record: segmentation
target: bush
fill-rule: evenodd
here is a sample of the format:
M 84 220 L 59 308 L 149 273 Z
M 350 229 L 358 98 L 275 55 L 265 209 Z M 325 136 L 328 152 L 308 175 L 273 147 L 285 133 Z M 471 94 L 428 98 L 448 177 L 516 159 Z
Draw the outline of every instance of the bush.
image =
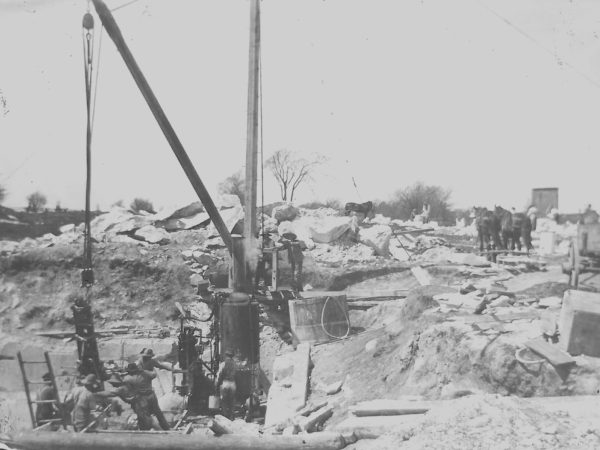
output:
M 27 212 L 31 212 L 35 213 L 39 212 L 43 209 L 47 202 L 47 197 L 38 191 L 36 191 L 28 196 L 27 199 L 28 205 L 26 209 Z
M 450 210 L 450 201 L 451 191 L 438 186 L 434 186 L 426 185 L 422 182 L 418 182 L 413 185 L 399 190 L 394 193 L 390 201 L 380 203 L 376 208 L 377 212 L 394 219 L 409 220 L 413 209 L 418 215 L 422 212 L 424 203 L 431 205 L 430 219 L 442 223 L 449 223 L 453 222 L 453 215 Z
M 2 204 L 6 197 L 6 188 L 5 190 L 4 186 L 0 185 L 0 204 Z
M 149 213 L 154 214 L 155 212 L 153 205 L 149 200 L 139 198 L 135 198 L 132 202 L 130 206 L 130 209 L 135 212 L 145 211 Z
M 225 179 L 225 180 L 218 185 L 218 190 L 220 194 L 230 194 L 237 195 L 240 199 L 242 206 L 245 202 L 245 180 L 242 171 L 238 171 Z

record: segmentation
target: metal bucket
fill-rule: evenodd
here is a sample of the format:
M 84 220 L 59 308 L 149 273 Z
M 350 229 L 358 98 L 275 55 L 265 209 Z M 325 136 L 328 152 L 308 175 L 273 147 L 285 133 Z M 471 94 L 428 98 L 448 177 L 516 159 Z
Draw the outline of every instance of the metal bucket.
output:
M 343 338 L 349 331 L 350 324 L 349 321 L 346 299 L 346 295 L 338 295 L 334 296 L 321 296 L 310 298 L 305 298 L 294 300 L 289 300 L 289 306 L 290 322 L 292 330 L 297 338 L 300 342 L 321 343 L 328 342 L 336 338 Z

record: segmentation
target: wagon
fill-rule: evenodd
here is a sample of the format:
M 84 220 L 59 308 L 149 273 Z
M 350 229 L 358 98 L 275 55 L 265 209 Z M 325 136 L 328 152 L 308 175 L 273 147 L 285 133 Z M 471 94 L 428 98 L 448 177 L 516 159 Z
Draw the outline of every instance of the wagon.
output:
M 588 281 L 600 273 L 600 222 L 582 223 L 578 225 L 577 232 L 577 236 L 573 238 L 569 249 L 568 262 L 563 265 L 563 272 L 569 275 L 569 285 L 577 290 L 581 282 Z M 584 280 L 581 275 L 586 274 L 591 274 Z

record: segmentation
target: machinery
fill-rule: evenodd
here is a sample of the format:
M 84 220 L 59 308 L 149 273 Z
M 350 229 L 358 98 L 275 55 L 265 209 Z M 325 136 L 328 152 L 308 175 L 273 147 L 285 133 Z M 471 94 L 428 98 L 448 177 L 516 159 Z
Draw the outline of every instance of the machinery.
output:
M 180 324 L 177 340 L 179 369 L 173 370 L 180 383 L 173 386 L 188 399 L 188 412 L 205 414 L 216 411 L 210 398 L 216 395 L 214 382 L 224 350 L 232 350 L 238 374 L 237 385 L 237 399 L 240 406 L 253 397 L 257 386 L 259 362 L 258 305 L 253 296 L 252 274 L 255 270 L 245 256 L 247 250 L 257 246 L 256 206 L 257 188 L 256 174 L 257 164 L 259 52 L 260 38 L 259 1 L 251 1 L 247 155 L 246 162 L 246 194 L 244 236 L 231 234 L 158 101 L 129 49 L 111 12 L 103 0 L 92 0 L 98 17 L 107 33 L 114 43 L 141 92 L 178 161 L 230 253 L 231 259 L 229 289 L 216 289 L 201 298 L 211 309 L 208 332 L 179 304 Z M 86 143 L 87 169 L 83 264 L 81 278 L 84 294 L 75 300 L 72 309 L 79 362 L 78 369 L 80 376 L 95 374 L 99 380 L 107 379 L 106 370 L 100 358 L 94 329 L 91 291 L 94 281 L 92 262 L 92 239 L 90 222 L 91 152 L 93 122 L 94 62 L 94 18 L 88 10 L 82 21 L 87 115 L 87 139 Z M 253 401 L 248 401 L 249 408 L 253 407 Z

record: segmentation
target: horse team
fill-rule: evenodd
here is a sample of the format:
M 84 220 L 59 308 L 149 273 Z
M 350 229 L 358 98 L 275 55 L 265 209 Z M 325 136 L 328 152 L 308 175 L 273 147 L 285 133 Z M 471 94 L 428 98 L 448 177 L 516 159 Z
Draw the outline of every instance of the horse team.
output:
M 493 250 L 521 250 L 524 245 L 528 252 L 533 248 L 531 240 L 531 233 L 535 226 L 535 217 L 521 212 L 512 212 L 505 209 L 500 206 L 495 206 L 495 210 L 491 211 L 484 207 L 474 207 L 473 210 L 478 236 L 479 247 L 481 252 Z

